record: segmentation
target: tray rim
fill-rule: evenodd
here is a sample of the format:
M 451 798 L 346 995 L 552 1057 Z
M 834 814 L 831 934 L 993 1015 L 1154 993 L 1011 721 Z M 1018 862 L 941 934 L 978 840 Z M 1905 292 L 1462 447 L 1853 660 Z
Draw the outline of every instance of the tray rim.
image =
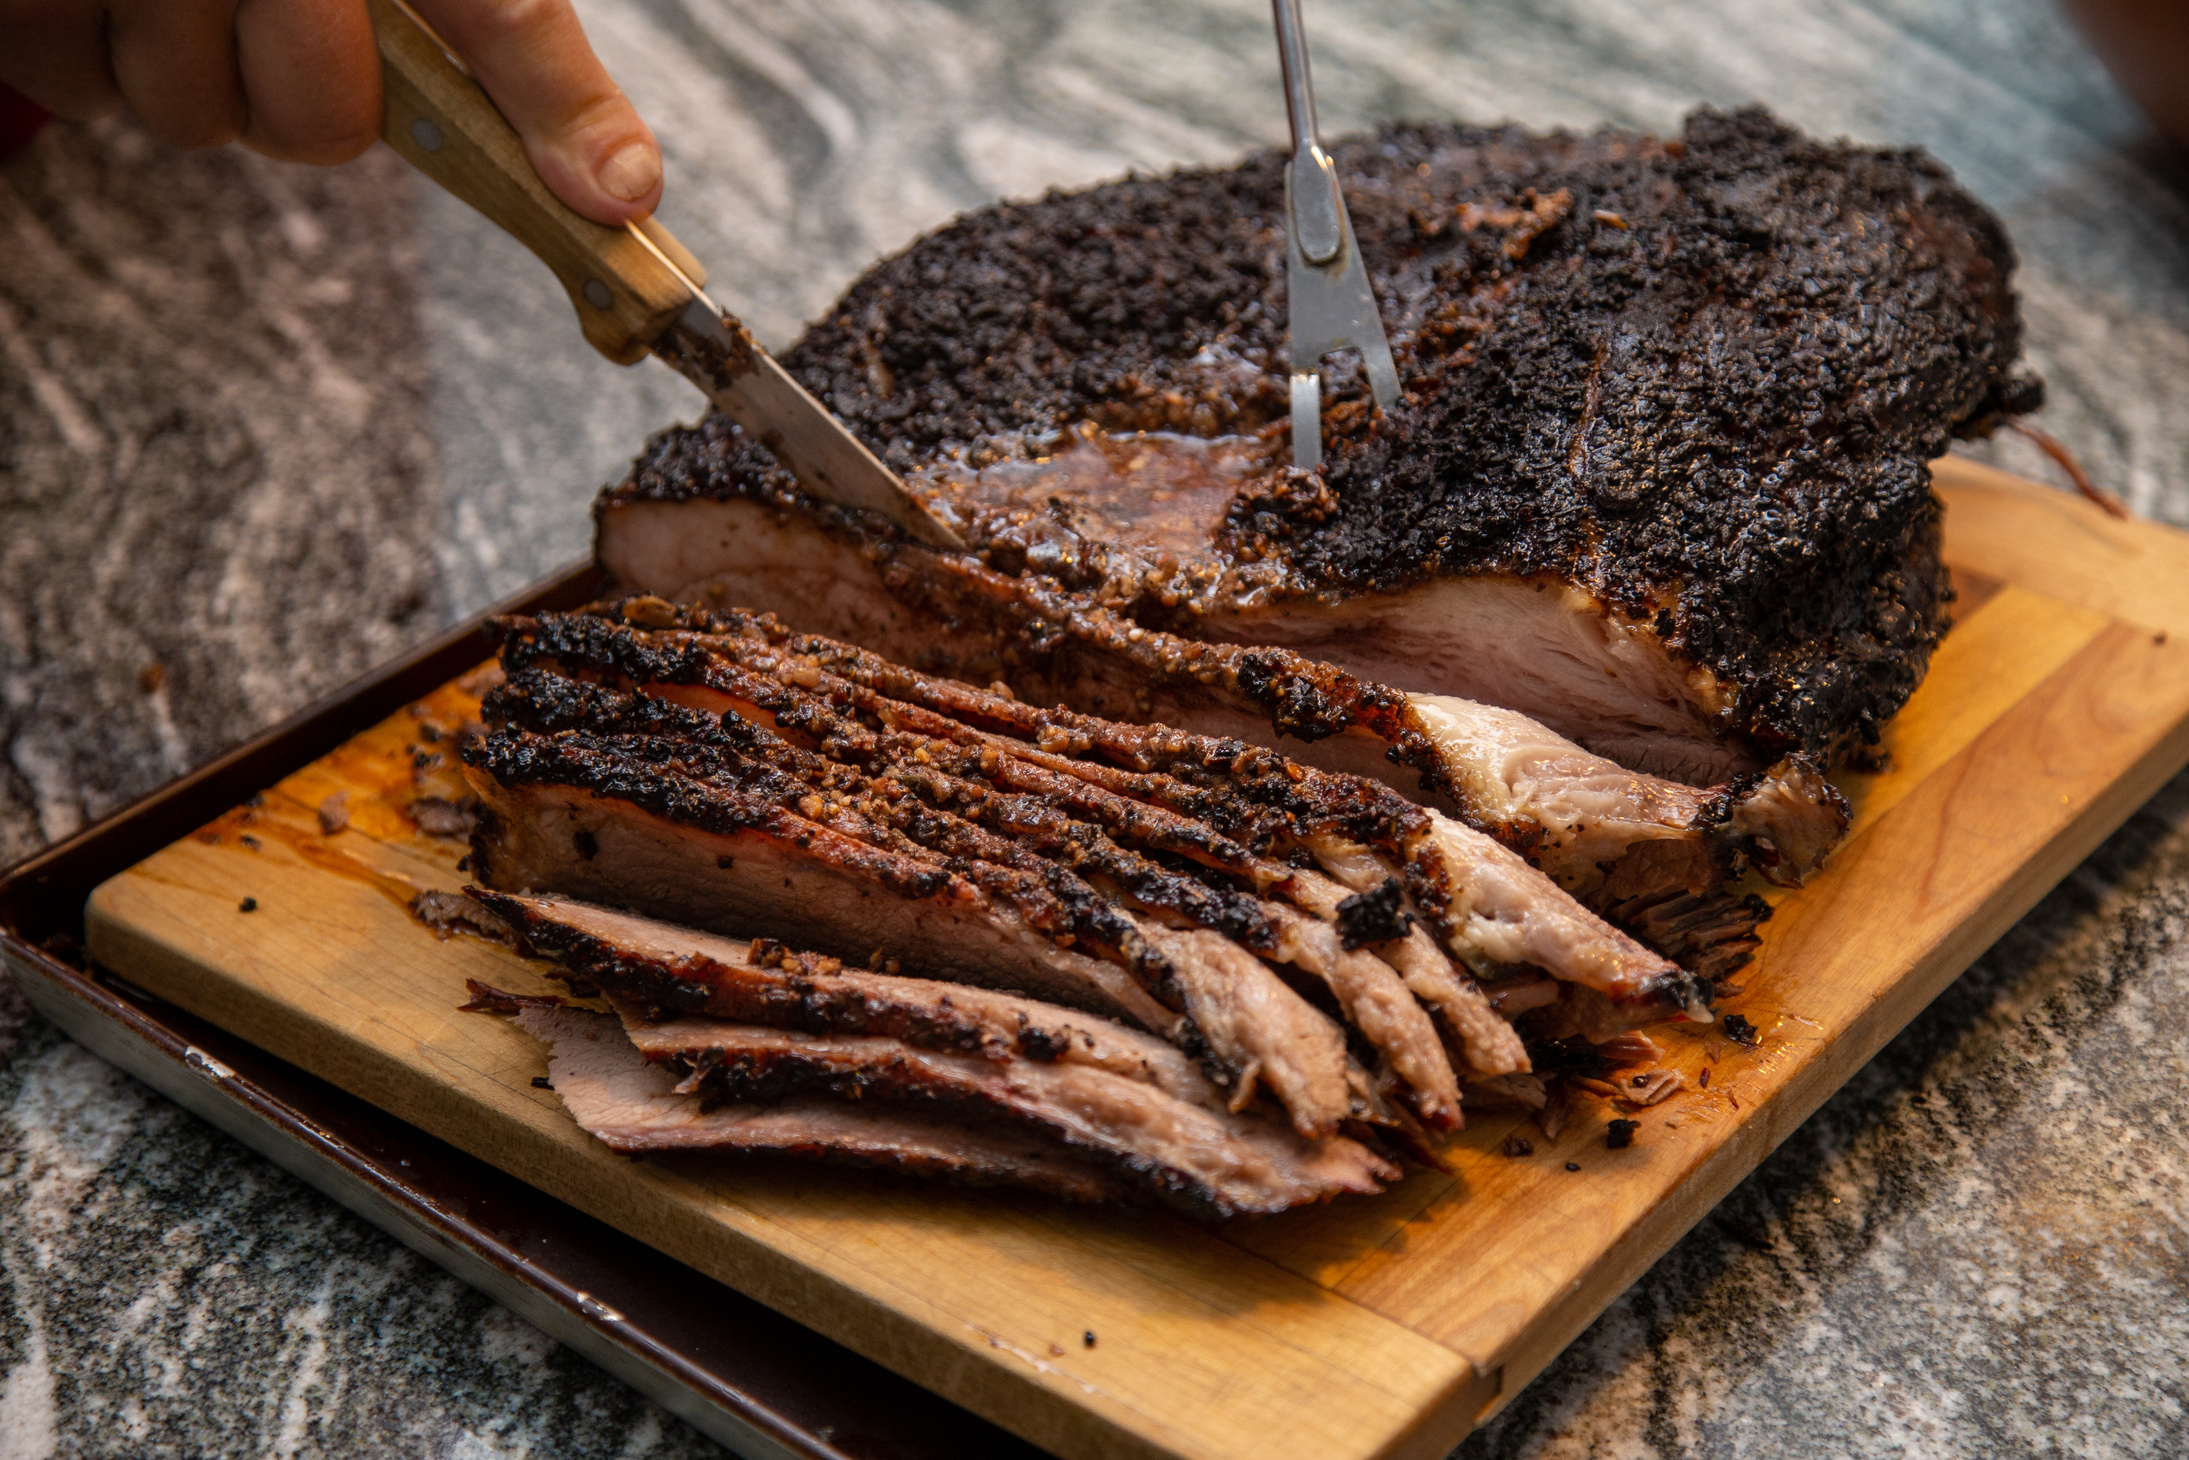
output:
M 85 899 L 97 885 L 466 670 L 491 652 L 484 625 L 497 614 L 576 606 L 594 597 L 606 577 L 589 560 L 563 568 L 308 705 L 242 744 L 60 841 L 0 870 L 0 961 L 37 1011 L 79 1044 L 286 1170 L 736 1453 L 760 1460 L 860 1460 L 861 1456 L 971 1453 L 1035 1456 L 1045 1452 L 782 1314 L 337 1088 L 105 972 L 72 961 L 83 940 Z M 748 1362 L 723 1364 L 678 1327 L 683 1308 L 714 1304 L 760 1347 L 798 1355 L 810 1368 L 791 1383 Z M 593 1295 L 603 1264 L 662 1268 L 651 1280 L 675 1291 L 677 1312 L 649 1311 L 643 1295 L 614 1289 L 616 1307 Z M 473 1194 L 503 1187 L 524 1191 L 530 1226 L 491 1225 L 470 1216 Z M 357 1138 L 360 1119 L 384 1129 L 384 1139 L 457 1174 L 435 1187 Z M 855 1436 L 799 1413 L 851 1394 Z M 559 1261 L 539 1250 L 607 1253 L 589 1262 Z M 592 1246 L 544 1240 L 576 1232 Z

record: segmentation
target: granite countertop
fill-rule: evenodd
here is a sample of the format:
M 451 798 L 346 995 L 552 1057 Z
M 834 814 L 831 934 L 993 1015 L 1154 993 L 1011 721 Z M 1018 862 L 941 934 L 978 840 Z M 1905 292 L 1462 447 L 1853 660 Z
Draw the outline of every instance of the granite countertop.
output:
M 61 837 L 586 548 L 588 500 L 653 430 L 693 411 L 689 388 L 657 368 L 618 370 L 583 350 L 555 285 L 525 253 L 381 151 L 329 172 L 164 149 L 120 121 L 47 130 L 0 175 L 0 863 Z M 2167 787 L 1831 1101 L 1459 1453 L 1467 1457 L 2189 1454 L 2189 775 Z M 484 1298 L 55 1034 L 9 993 L 0 1005 L 0 1449 L 16 1455 L 700 1456 L 714 1446 Z M 2020 249 L 2029 352 L 2053 389 L 2043 421 L 2142 514 L 2189 525 L 2189 168 L 2156 143 L 2068 26 L 2042 0 L 1317 0 L 1308 17 L 1327 132 L 1405 116 L 1670 129 L 1690 106 L 1763 100 L 1811 132 L 1928 147 L 2004 217 Z M 597 43 L 667 145 L 668 222 L 716 271 L 714 290 L 769 342 L 784 342 L 867 263 L 968 206 L 1141 169 L 1223 160 L 1281 137 L 1284 116 L 1262 0 L 809 0 L 580 0 Z M 1976 451 L 2046 481 L 2055 469 L 2011 440 Z

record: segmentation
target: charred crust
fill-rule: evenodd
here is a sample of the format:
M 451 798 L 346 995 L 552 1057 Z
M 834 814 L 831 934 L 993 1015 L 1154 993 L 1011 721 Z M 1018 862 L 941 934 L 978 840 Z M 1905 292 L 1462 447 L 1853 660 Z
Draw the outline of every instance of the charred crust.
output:
M 1387 592 L 1442 575 L 1548 575 L 1579 585 L 1730 693 L 1736 731 L 1762 750 L 1828 756 L 1869 739 L 1911 692 L 1949 618 L 1929 462 L 1949 443 L 2038 403 L 2043 389 L 2021 364 L 2013 253 L 1997 220 L 1923 154 L 1815 142 L 1753 108 L 1693 114 L 1677 139 L 1405 124 L 1335 145 L 1357 237 L 1378 293 L 1406 389 L 1395 413 L 1369 413 L 1355 372 L 1331 372 L 1325 470 L 1316 478 L 1269 474 L 1234 499 L 1208 564 L 1276 594 Z M 1282 159 L 1267 152 L 1234 167 L 1141 178 L 971 213 L 874 268 L 781 359 L 898 470 L 1037 454 L 1080 427 L 1246 436 L 1283 417 Z M 599 504 L 709 496 L 791 503 L 796 489 L 765 451 L 718 417 L 654 439 L 632 476 Z M 1109 594 L 1119 579 L 1101 543 L 1064 534 L 1040 546 L 999 542 L 989 566 Z M 1142 624 L 1190 632 L 1200 567 L 1188 563 L 1160 593 L 1118 600 Z M 1274 685 L 1272 705 L 1289 732 L 1316 739 L 1333 723 L 1303 685 Z M 839 512 L 822 515 L 888 548 L 897 534 Z
M 946 1109 L 976 1121 L 993 1112 L 1007 1115 L 1013 1122 L 1034 1126 L 1067 1145 L 1097 1157 L 1135 1188 L 1196 1220 L 1215 1223 L 1243 1214 L 1242 1209 L 1187 1172 L 1138 1153 L 1123 1153 L 1085 1141 L 1074 1126 L 1049 1118 L 1042 1109 L 1012 1102 L 1000 1108 L 979 1090 L 939 1082 L 907 1061 L 894 1060 L 845 1068 L 792 1051 L 710 1050 L 667 1061 L 690 1081 L 704 1103 L 775 1103 L 796 1095 L 825 1094 L 838 1099 L 898 1101 Z
M 1397 878 L 1390 877 L 1374 890 L 1354 894 L 1340 901 L 1337 908 L 1337 925 L 1343 947 L 1348 950 L 1405 938 L 1412 928 L 1414 919 L 1404 908 L 1404 889 Z

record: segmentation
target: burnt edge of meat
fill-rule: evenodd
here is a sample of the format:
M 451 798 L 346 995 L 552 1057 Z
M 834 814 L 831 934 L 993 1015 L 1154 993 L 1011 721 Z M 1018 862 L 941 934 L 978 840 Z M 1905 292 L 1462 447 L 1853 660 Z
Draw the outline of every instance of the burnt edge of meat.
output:
M 867 695 L 969 728 L 993 730 L 1051 753 L 1118 768 L 1147 783 L 1136 791 L 1189 818 L 1190 849 L 1222 865 L 1238 853 L 1272 854 L 1302 835 L 1331 832 L 1381 850 L 1404 868 L 1405 889 L 1435 927 L 1447 929 L 1452 888 L 1441 875 L 1442 859 L 1429 844 L 1430 812 L 1381 781 L 1305 766 L 1271 749 L 1236 739 L 1110 720 L 1064 708 L 1043 709 L 895 663 L 856 645 L 789 629 L 771 613 L 681 605 L 642 595 L 595 603 L 576 613 L 504 617 L 490 626 L 511 679 L 490 697 L 488 720 L 510 713 L 536 729 L 611 725 L 592 719 L 597 708 L 612 699 L 615 728 L 626 711 L 654 722 L 674 722 L 685 737 L 708 741 L 729 728 L 698 712 L 575 683 L 542 683 L 529 672 L 545 662 L 610 666 L 638 681 L 699 683 L 714 652 L 742 643 L 764 645 L 820 673 L 841 677 L 851 696 L 823 707 L 784 684 L 762 694 L 777 715 L 803 716 L 808 730 L 849 751 Z M 1712 981 L 1684 968 L 1656 992 L 1673 1007 L 1709 1002 Z M 1701 902 L 1734 924 L 1746 908 L 1717 895 Z M 465 752 L 468 763 L 486 765 L 496 736 Z
M 1337 924 L 1342 946 L 1349 951 L 1365 946 L 1404 938 L 1414 925 L 1412 915 L 1403 910 L 1404 890 L 1397 877 L 1390 877 L 1373 890 L 1356 893 L 1341 900 L 1337 906 Z
M 968 884 L 1019 912 L 1039 933 L 1121 952 L 1132 939 L 1107 902 L 1063 868 L 1044 867 L 1047 876 L 959 855 L 938 859 L 925 847 L 897 846 L 836 831 L 802 819 L 795 808 L 814 788 L 744 755 L 721 720 L 646 696 L 535 673 L 512 651 L 504 656 L 513 674 L 485 700 L 491 734 L 465 747 L 466 760 L 506 785 L 557 784 L 632 804 L 669 822 L 721 835 L 753 829 L 805 848 L 817 835 L 827 834 L 836 864 L 912 902 L 934 898 L 956 883 Z M 1179 997 L 1154 968 L 1130 961 L 1153 979 L 1152 993 L 1170 1003 Z M 487 866 L 488 853 L 478 852 L 474 865 Z
M 504 641 L 504 661 L 512 674 L 485 702 L 489 723 L 514 722 L 543 733 L 581 732 L 622 737 L 679 737 L 686 752 L 721 757 L 710 768 L 718 783 L 761 796 L 788 811 L 818 786 L 785 770 L 780 758 L 795 757 L 866 816 L 932 851 L 932 838 L 922 834 L 933 812 L 979 821 L 977 802 L 998 792 L 951 776 L 952 754 L 941 745 L 928 768 L 886 761 L 864 769 L 828 759 L 849 752 L 864 760 L 891 746 L 859 717 L 864 708 L 811 691 L 754 680 L 744 686 L 783 726 L 812 733 L 828 754 L 809 757 L 732 719 L 719 720 L 657 699 L 541 674 L 535 667 L 542 659 L 616 671 L 642 681 L 705 683 L 712 656 L 702 647 L 650 644 L 596 616 L 573 615 L 527 622 Z M 1074 937 L 1101 946 L 1117 941 L 1119 929 L 1102 927 L 1100 898 L 1065 867 L 1043 862 L 1042 907 L 1024 906 L 1025 888 L 991 888 L 1026 911 L 1037 927 L 1069 928 Z M 1249 946 L 1274 934 L 1243 904 L 1152 862 L 1130 884 L 1136 894 L 1164 902 L 1156 882 L 1192 889 L 1216 906 L 1213 926 Z M 1185 849 L 1224 863 L 1242 863 L 1252 855 L 1247 848 L 1197 822 L 1172 827 Z M 1022 826 L 1017 837 L 995 836 L 985 859 L 961 843 L 950 855 L 968 857 L 967 874 L 979 883 L 982 861 L 1012 857 L 1036 844 Z M 1107 841 L 1092 829 L 1066 825 L 1058 830 L 1065 844 L 1047 851 L 1071 864 L 1090 853 L 1081 831 Z M 874 802 L 875 788 L 914 793 Z M 1133 876 L 1118 865 L 1107 865 L 1109 876 Z
M 507 617 L 492 624 L 506 670 L 515 677 L 543 661 L 613 664 L 636 678 L 672 684 L 701 681 L 710 655 L 700 644 L 649 643 L 624 632 L 623 621 L 638 604 L 653 628 L 733 639 L 747 635 L 827 671 L 845 675 L 896 701 L 932 707 L 946 718 L 1025 739 L 1041 749 L 1174 778 L 1193 803 L 1187 813 L 1216 833 L 1259 853 L 1297 828 L 1333 831 L 1369 845 L 1393 849 L 1408 845 L 1430 825 L 1426 811 L 1380 782 L 1305 767 L 1272 750 L 1237 740 L 1112 721 L 1062 708 L 1046 710 L 999 698 L 964 684 L 918 672 L 841 641 L 789 629 L 771 614 L 680 605 L 644 598 L 594 604 L 581 613 Z M 549 686 L 527 679 L 519 689 L 498 691 L 496 704 L 521 705 L 530 724 L 552 730 L 567 711 L 553 696 L 590 702 L 599 692 L 583 685 Z M 466 762 L 501 773 L 504 762 L 517 780 L 556 780 L 555 768 L 530 766 L 493 736 L 466 748 Z M 658 717 L 684 734 L 709 738 L 724 727 L 695 711 L 633 701 L 633 712 Z M 597 788 L 657 811 L 667 806 L 645 777 L 629 791 L 604 783 Z M 704 829 L 733 831 L 757 821 L 715 826 L 694 810 L 664 813 Z
M 817 1095 L 848 1102 L 883 1102 L 947 1112 L 953 1119 L 1016 1128 L 1010 1117 L 999 1117 L 990 1105 L 978 1097 L 935 1088 L 919 1072 L 900 1062 L 838 1070 L 817 1067 L 790 1051 L 745 1051 L 724 1052 L 713 1058 L 681 1056 L 665 1063 L 691 1083 L 704 1108 L 722 1104 L 771 1105 L 798 1096 Z M 1212 1226 L 1246 1214 L 1198 1179 L 1140 1151 L 1103 1151 L 1099 1158 L 1145 1197 L 1152 1197 L 1189 1219 Z M 1077 1149 L 1085 1149 L 1062 1131 L 1028 1121 L 1041 1136 Z
M 1925 154 L 1816 142 L 1756 109 L 1692 114 L 1678 139 L 1403 124 L 1337 144 L 1352 216 L 1406 385 L 1401 408 L 1377 418 L 1349 368 L 1331 373 L 1323 492 L 1270 493 L 1239 505 L 1229 546 L 1280 560 L 1302 591 L 1395 589 L 1440 575 L 1552 575 L 1578 583 L 1736 692 L 1741 727 L 1765 747 L 1828 756 L 1874 735 L 1918 683 L 1950 605 L 1928 463 L 1950 442 L 2038 404 L 2043 387 L 2020 369 L 2013 252 L 1998 221 Z M 898 469 L 1043 451 L 1078 424 L 1211 435 L 1280 429 L 1285 321 L 1279 155 L 1265 152 L 1231 168 L 1139 178 L 971 213 L 874 268 L 782 359 Z M 775 496 L 787 483 L 766 453 L 714 418 L 656 439 L 616 497 Z M 1164 605 L 1144 601 L 1129 611 L 1163 627 Z
M 677 960 L 634 953 L 585 932 L 530 913 L 520 901 L 493 890 L 471 886 L 464 893 L 518 932 L 521 953 L 553 960 L 551 975 L 577 987 L 597 987 L 613 998 L 643 1010 L 652 1022 L 679 1016 L 719 1017 L 814 1035 L 880 1035 L 921 1047 L 961 1053 L 982 1053 L 988 1036 L 979 1020 L 953 1015 L 946 996 L 932 1013 L 874 1006 L 852 989 L 825 989 L 815 981 L 844 969 L 840 959 L 793 950 L 774 939 L 752 939 L 752 961 L 783 974 L 781 982 L 760 995 L 741 994 L 734 1010 L 719 1009 L 719 980 L 712 960 L 700 957 Z M 1065 1052 L 1051 1032 L 1027 1023 L 1012 1041 L 1013 1053 L 1041 1062 L 1053 1062 Z

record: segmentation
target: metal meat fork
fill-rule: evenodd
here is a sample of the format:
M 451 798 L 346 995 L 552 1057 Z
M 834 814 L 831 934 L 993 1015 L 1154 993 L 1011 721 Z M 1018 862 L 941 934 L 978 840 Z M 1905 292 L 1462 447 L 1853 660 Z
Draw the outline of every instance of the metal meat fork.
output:
M 1333 163 L 1320 147 L 1308 56 L 1296 0 L 1272 0 L 1294 152 L 1286 167 L 1291 408 L 1294 465 L 1307 470 L 1321 465 L 1321 359 L 1345 346 L 1359 349 L 1376 405 L 1389 411 L 1398 401 L 1398 382 L 1388 343 L 1360 256 Z

